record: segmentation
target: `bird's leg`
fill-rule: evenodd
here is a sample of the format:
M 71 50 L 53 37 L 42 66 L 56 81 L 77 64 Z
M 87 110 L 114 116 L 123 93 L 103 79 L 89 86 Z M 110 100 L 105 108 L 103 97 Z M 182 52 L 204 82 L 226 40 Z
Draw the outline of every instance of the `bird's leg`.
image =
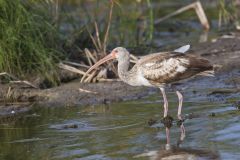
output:
M 177 97 L 178 95 L 179 102 L 178 111 L 178 115 L 177 115 L 179 120 L 182 120 L 181 114 L 182 108 L 183 99 L 183 95 L 178 91 L 176 91 Z
M 164 88 L 160 88 L 161 91 L 163 96 L 164 104 L 164 118 L 167 117 L 168 113 L 168 101 L 165 93 L 165 89 Z

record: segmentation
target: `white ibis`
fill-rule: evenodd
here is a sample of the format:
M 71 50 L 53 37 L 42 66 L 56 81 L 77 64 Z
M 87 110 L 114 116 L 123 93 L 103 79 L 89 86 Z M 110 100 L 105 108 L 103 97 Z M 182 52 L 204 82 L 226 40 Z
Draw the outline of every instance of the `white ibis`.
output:
M 118 73 L 121 80 L 128 84 L 132 86 L 139 86 L 158 87 L 161 91 L 163 96 L 164 104 L 164 119 L 168 114 L 168 101 L 165 93 L 165 89 L 166 84 L 170 84 L 178 81 L 190 78 L 197 75 L 210 76 L 214 74 L 213 65 L 206 59 L 192 55 L 184 53 L 190 49 L 190 45 L 186 45 L 172 52 L 162 52 L 158 53 L 150 54 L 141 58 L 131 69 L 129 69 L 130 59 L 130 54 L 126 49 L 122 47 L 118 47 L 112 50 L 112 52 L 92 66 L 86 73 L 87 74 L 100 65 L 107 61 L 113 59 L 117 59 L 118 63 Z M 176 91 L 179 101 L 178 111 L 177 115 L 179 120 L 182 120 L 181 114 L 183 99 L 183 95 L 178 91 Z

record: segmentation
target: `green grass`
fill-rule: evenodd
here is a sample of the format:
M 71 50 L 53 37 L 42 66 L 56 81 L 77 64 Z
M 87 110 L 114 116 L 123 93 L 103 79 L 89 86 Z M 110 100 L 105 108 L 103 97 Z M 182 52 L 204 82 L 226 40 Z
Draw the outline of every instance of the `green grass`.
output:
M 11 0 L 0 0 L 0 72 L 7 72 L 19 77 L 23 79 L 32 77 L 33 75 L 42 77 L 51 81 L 56 81 L 56 64 L 63 55 L 59 46 L 60 42 L 60 36 L 57 31 L 53 24 L 51 24 L 51 19 L 49 15 L 49 11 L 47 8 L 43 9 L 44 5 L 33 1 Z

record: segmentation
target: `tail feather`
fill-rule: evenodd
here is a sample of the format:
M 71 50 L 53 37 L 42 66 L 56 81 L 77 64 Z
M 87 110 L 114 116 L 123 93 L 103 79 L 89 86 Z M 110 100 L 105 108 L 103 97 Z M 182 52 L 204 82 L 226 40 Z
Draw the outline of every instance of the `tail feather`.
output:
M 215 74 L 214 70 L 209 70 L 202 72 L 197 75 L 203 76 L 207 76 L 214 77 L 215 75 Z

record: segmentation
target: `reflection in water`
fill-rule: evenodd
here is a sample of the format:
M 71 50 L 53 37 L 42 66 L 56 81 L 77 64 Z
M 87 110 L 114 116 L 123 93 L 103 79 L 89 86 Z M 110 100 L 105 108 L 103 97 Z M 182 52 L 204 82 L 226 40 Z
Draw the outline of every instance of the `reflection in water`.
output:
M 182 143 L 185 138 L 185 128 L 183 122 L 180 126 L 180 129 L 181 133 L 177 143 L 177 147 L 179 147 L 181 143 Z M 170 128 L 166 127 L 166 145 L 165 149 L 167 150 L 171 150 L 170 135 Z
M 170 128 L 166 127 L 166 144 L 164 148 L 157 151 L 151 151 L 135 156 L 137 158 L 144 157 L 148 157 L 152 160 L 185 160 L 189 159 L 193 160 L 198 159 L 208 159 L 215 160 L 220 159 L 220 157 L 218 153 L 212 152 L 208 150 L 204 150 L 188 148 L 181 147 L 181 145 L 185 139 L 186 133 L 185 129 L 184 124 L 181 124 L 180 127 L 179 126 L 181 132 L 178 140 L 177 141 L 176 145 L 172 145 L 170 139 Z

